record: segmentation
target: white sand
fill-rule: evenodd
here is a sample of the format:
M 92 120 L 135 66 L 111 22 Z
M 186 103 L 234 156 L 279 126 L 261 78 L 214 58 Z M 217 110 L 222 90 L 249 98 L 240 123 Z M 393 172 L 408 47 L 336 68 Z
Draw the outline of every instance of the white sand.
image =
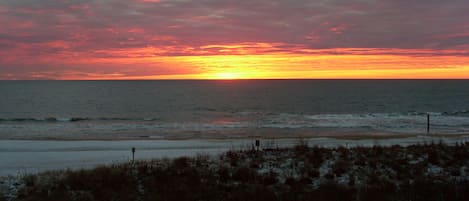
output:
M 103 164 L 119 163 L 128 161 L 132 158 L 131 148 L 136 147 L 135 159 L 147 159 L 167 157 L 191 156 L 198 154 L 217 154 L 232 149 L 246 149 L 253 146 L 254 139 L 224 139 L 222 140 L 157 140 L 135 141 L 130 140 L 122 141 L 50 141 L 46 140 L 42 141 L 18 140 L 0 140 L 0 176 L 15 175 L 49 170 L 70 168 L 74 169 L 79 168 L 88 168 Z M 329 138 L 310 138 L 306 140 L 310 146 L 336 147 L 337 146 L 365 146 L 382 145 L 386 146 L 398 144 L 404 146 L 412 144 L 437 142 L 442 141 L 446 143 L 451 144 L 458 142 L 469 142 L 469 136 L 451 137 L 451 138 L 418 136 L 418 137 L 387 139 L 343 140 Z M 260 144 L 264 147 L 286 147 L 293 146 L 300 141 L 297 139 L 278 139 L 274 140 L 262 139 Z

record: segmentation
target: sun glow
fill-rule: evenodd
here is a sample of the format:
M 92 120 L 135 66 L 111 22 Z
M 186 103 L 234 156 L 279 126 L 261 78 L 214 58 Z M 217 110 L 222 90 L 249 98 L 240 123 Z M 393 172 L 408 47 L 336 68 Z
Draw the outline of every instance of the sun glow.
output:
M 50 77 L 57 79 L 154 79 L 213 79 L 227 80 L 250 79 L 394 79 L 398 78 L 405 79 L 435 79 L 439 78 L 468 79 L 469 63 L 466 56 L 460 56 L 450 55 L 455 52 L 437 52 L 438 54 L 421 50 L 381 49 L 336 49 L 334 54 L 327 50 L 313 52 L 297 51 L 298 53 L 279 52 L 258 54 L 254 52 L 247 54 L 197 55 L 182 56 L 152 55 L 156 50 L 152 48 L 127 51 L 121 50 L 110 50 L 99 54 L 114 55 L 110 57 L 102 57 L 94 58 L 89 55 L 73 57 L 67 55 L 57 55 L 51 58 L 42 57 L 38 63 L 50 62 L 58 58 L 62 59 L 56 63 L 63 63 L 70 66 L 79 65 L 89 65 L 102 67 L 104 73 L 96 72 L 90 66 L 89 71 L 83 72 L 75 69 L 71 69 L 61 72 L 61 76 L 57 78 L 57 71 L 34 72 L 29 75 L 35 79 L 46 79 Z M 0 75 L 0 79 L 12 79 L 7 75 Z
M 362 79 L 367 79 L 418 78 L 436 78 L 440 77 L 455 78 L 463 78 L 468 76 L 463 72 L 468 72 L 469 68 L 466 62 L 461 57 L 449 56 L 423 56 L 417 57 L 401 55 L 379 54 L 360 55 L 346 54 L 341 55 L 315 54 L 282 54 L 244 55 L 222 55 L 200 56 L 190 56 L 178 57 L 178 65 L 183 66 L 190 66 L 194 69 L 201 69 L 201 71 L 191 78 L 198 79 L 290 79 L 325 79 L 329 78 Z
M 226 80 L 238 79 L 242 78 L 242 73 L 234 72 L 219 72 L 221 73 L 217 73 L 212 76 L 216 79 L 228 79 Z

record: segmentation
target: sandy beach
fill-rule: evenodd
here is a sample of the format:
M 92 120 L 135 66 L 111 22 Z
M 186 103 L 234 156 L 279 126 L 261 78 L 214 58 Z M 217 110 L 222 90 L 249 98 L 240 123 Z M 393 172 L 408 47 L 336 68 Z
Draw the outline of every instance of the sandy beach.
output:
M 136 147 L 135 160 L 144 160 L 156 158 L 172 158 L 182 156 L 193 156 L 199 154 L 208 154 L 212 155 L 221 153 L 230 150 L 249 149 L 253 147 L 256 138 L 242 138 L 240 139 L 196 139 L 174 140 L 76 140 L 72 141 L 60 140 L 0 140 L 0 176 L 15 175 L 21 175 L 40 172 L 48 170 L 90 168 L 99 165 L 128 162 L 132 157 L 131 148 Z M 415 144 L 434 143 L 443 142 L 447 144 L 453 144 L 457 142 L 469 142 L 469 135 L 446 136 L 442 135 L 434 135 L 430 136 L 420 135 L 414 136 L 406 136 L 391 138 L 384 136 L 372 138 L 368 136 L 326 137 L 302 138 L 309 146 L 331 147 L 346 146 L 344 147 L 365 146 L 372 146 L 376 145 L 389 146 L 398 144 L 403 146 Z M 286 147 L 292 147 L 300 142 L 300 138 L 274 138 L 270 139 L 261 139 L 261 147 L 265 148 Z

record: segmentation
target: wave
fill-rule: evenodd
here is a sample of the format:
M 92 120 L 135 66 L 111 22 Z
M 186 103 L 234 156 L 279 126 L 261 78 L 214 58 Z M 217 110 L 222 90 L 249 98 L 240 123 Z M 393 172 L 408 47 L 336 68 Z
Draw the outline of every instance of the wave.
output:
M 216 114 L 212 115 L 202 114 L 191 119 L 171 121 L 155 118 L 122 118 L 110 117 L 90 118 L 84 117 L 62 118 L 53 117 L 45 118 L 20 118 L 0 119 L 0 134 L 22 136 L 28 133 L 47 136 L 52 135 L 62 136 L 65 132 L 69 135 L 77 135 L 132 134 L 142 136 L 164 135 L 163 136 L 194 134 L 220 134 L 224 136 L 269 132 L 292 133 L 313 133 L 327 131 L 339 132 L 344 131 L 350 132 L 375 131 L 386 133 L 426 133 L 427 118 L 426 113 L 418 112 L 387 113 L 351 114 L 315 114 L 293 113 L 255 112 L 238 112 L 227 115 Z M 469 133 L 469 116 L 463 116 L 449 115 L 445 113 L 431 113 L 431 133 Z
M 157 118 L 127 118 L 107 117 L 94 118 L 84 117 L 60 118 L 56 117 L 47 117 L 45 118 L 0 118 L 0 122 L 46 122 L 44 123 L 51 122 L 70 122 L 91 121 L 156 121 L 159 119 Z
M 469 110 L 460 110 L 462 111 L 444 112 L 423 112 L 411 111 L 399 113 L 366 113 L 344 114 L 316 114 L 294 113 L 281 113 L 271 112 L 251 111 L 231 112 L 229 116 L 234 117 L 248 117 L 260 119 L 270 119 L 271 123 L 275 124 L 275 121 L 279 121 L 283 123 L 290 123 L 295 124 L 295 121 L 303 119 L 312 120 L 342 120 L 347 121 L 357 119 L 387 119 L 391 118 L 396 119 L 416 118 L 420 116 L 425 117 L 428 113 L 433 117 L 469 117 Z M 0 118 L 0 122 L 70 122 L 93 121 L 158 121 L 162 119 L 154 117 L 138 118 L 114 117 L 39 117 L 41 118 L 33 117 L 27 117 L 23 118 Z M 209 113 L 204 116 L 210 118 Z M 205 110 L 209 112 L 214 110 Z
M 431 130 L 437 132 L 446 133 L 469 132 L 469 116 L 444 115 L 443 113 L 403 112 L 405 113 L 381 113 L 359 114 L 315 114 L 311 115 L 305 114 L 293 114 L 285 113 L 272 116 L 264 116 L 264 119 L 258 123 L 258 127 L 265 128 L 310 129 L 348 129 L 369 130 L 373 130 L 389 132 L 406 133 L 419 133 L 426 130 L 427 122 L 427 114 L 430 114 L 430 118 Z
M 48 125 L 65 123 L 71 125 L 77 122 L 90 122 L 98 129 L 143 129 L 151 131 L 157 129 L 188 130 L 249 129 L 265 128 L 278 129 L 310 129 L 321 128 L 382 130 L 386 131 L 407 132 L 415 132 L 426 128 L 427 119 L 426 116 L 428 113 L 412 111 L 400 113 L 379 113 L 357 114 L 315 114 L 293 113 L 255 112 L 243 112 L 230 113 L 229 117 L 223 116 L 224 120 L 220 122 L 219 114 L 214 115 L 202 114 L 191 119 L 182 121 L 175 120 L 171 121 L 164 120 L 157 118 L 137 118 L 103 117 L 94 118 L 88 117 L 81 117 L 61 118 L 57 117 L 37 118 L 8 118 L 0 119 L 0 122 L 10 122 L 19 124 L 38 123 L 43 123 Z M 440 113 L 429 113 L 431 117 L 431 127 L 443 130 L 469 130 L 469 116 L 465 116 L 469 111 L 460 111 L 451 113 L 446 112 Z
M 469 110 L 460 110 L 460 111 L 444 112 L 443 111 L 442 115 L 453 116 L 469 116 Z

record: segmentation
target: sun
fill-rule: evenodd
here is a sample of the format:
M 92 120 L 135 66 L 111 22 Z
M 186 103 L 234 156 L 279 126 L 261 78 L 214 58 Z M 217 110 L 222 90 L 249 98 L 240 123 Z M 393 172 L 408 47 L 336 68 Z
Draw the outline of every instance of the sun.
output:
M 235 72 L 218 72 L 220 73 L 215 73 L 213 77 L 213 78 L 218 79 L 223 79 L 227 80 L 240 79 L 243 77 L 242 74 L 243 73 Z

